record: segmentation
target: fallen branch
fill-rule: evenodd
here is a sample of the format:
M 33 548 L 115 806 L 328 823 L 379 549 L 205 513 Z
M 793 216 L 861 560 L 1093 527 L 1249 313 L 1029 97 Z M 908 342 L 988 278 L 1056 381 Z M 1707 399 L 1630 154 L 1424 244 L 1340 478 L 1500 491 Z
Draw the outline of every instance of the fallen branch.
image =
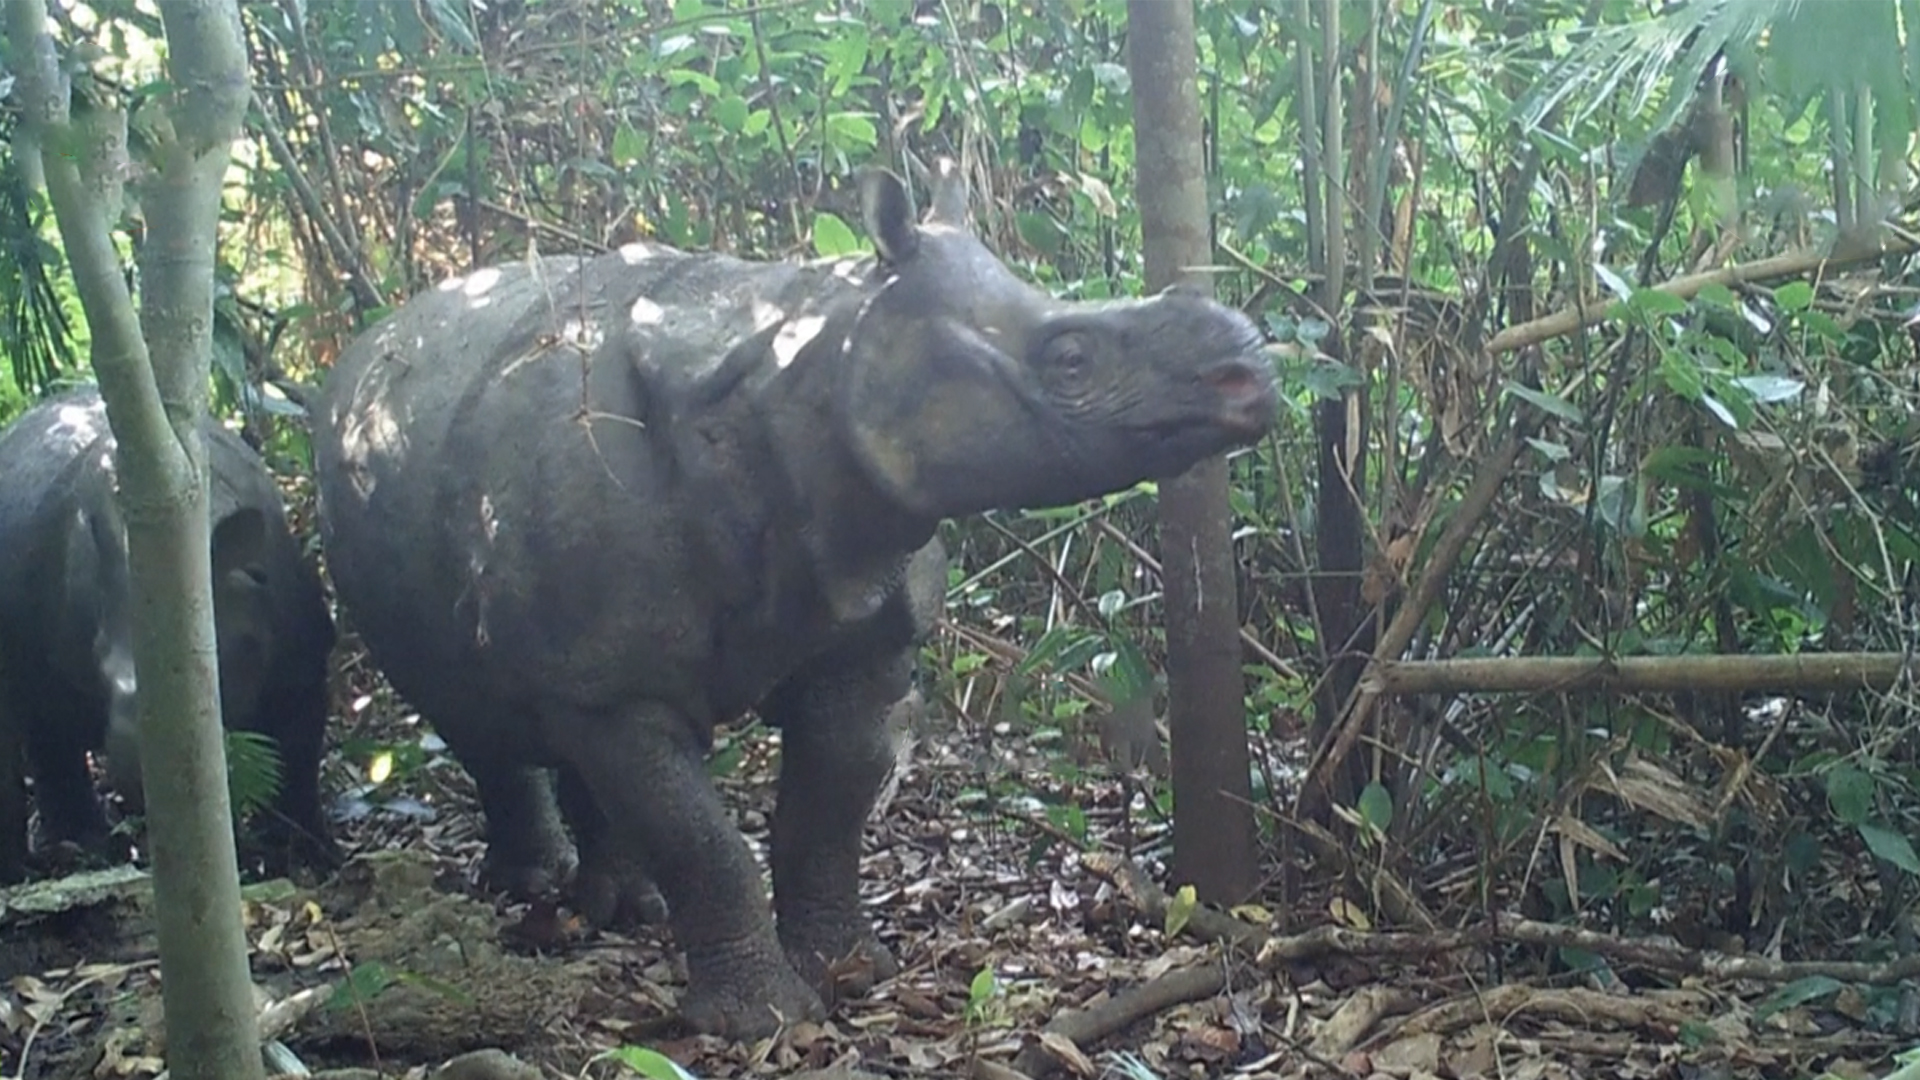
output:
M 285 998 L 272 1002 L 258 1013 L 257 1023 L 262 1043 L 281 1038 L 298 1027 L 302 1020 L 330 999 L 335 987 L 329 983 L 301 990 Z
M 974 1080 L 1032 1080 L 1032 1078 L 1014 1068 L 983 1058 L 975 1057 L 972 1063 L 971 1074 Z
M 1309 1052 L 1325 1060 L 1337 1061 L 1355 1047 L 1387 1017 L 1412 1011 L 1420 1005 L 1420 997 L 1411 991 L 1387 984 L 1375 984 L 1361 989 L 1347 998 L 1327 1020 L 1310 1044 Z
M 1787 962 L 1753 955 L 1732 956 L 1716 951 L 1691 949 L 1664 939 L 1621 937 L 1499 914 L 1495 921 L 1499 938 L 1508 942 L 1573 948 L 1592 951 L 1629 964 L 1657 969 L 1667 973 L 1719 979 L 1784 983 L 1817 976 L 1866 985 L 1889 985 L 1920 976 L 1920 955 L 1908 955 L 1892 961 L 1876 962 L 1804 960 Z
M 90 907 L 132 900 L 150 901 L 152 888 L 149 874 L 128 863 L 102 870 L 81 872 L 57 878 L 30 882 L 0 889 L 0 927 L 33 920 L 82 907 Z
M 1660 993 L 1627 996 L 1583 988 L 1544 989 L 1522 984 L 1508 984 L 1450 998 L 1408 1016 L 1404 1021 L 1384 1029 L 1367 1041 L 1369 1048 L 1391 1040 L 1429 1033 L 1444 1034 L 1490 1021 L 1502 1027 L 1524 1013 L 1589 1028 L 1601 1022 L 1622 1028 L 1648 1031 L 1660 1041 L 1670 1041 L 1683 1025 L 1708 1014 L 1706 995 L 1685 991 L 1701 999 L 1701 1010 L 1683 1009 L 1663 1000 Z
M 1816 976 L 1865 985 L 1889 985 L 1920 976 L 1920 954 L 1883 962 L 1805 960 L 1787 961 L 1693 949 L 1665 939 L 1617 936 L 1506 915 L 1496 915 L 1492 923 L 1454 930 L 1418 932 L 1375 932 L 1325 924 L 1293 935 L 1275 935 L 1202 905 L 1191 912 L 1186 929 L 1199 938 L 1256 950 L 1256 962 L 1264 967 L 1328 956 L 1420 956 L 1488 946 L 1497 942 L 1586 950 L 1632 965 L 1674 974 L 1720 979 L 1785 983 Z M 1167 894 L 1128 858 L 1097 851 L 1082 856 L 1083 866 L 1111 882 L 1147 919 L 1163 920 L 1168 901 Z
M 1042 1039 L 1030 1044 L 1015 1058 L 1014 1069 L 1036 1079 L 1044 1076 L 1048 1071 L 1079 1053 L 1079 1047 L 1116 1034 L 1135 1022 L 1181 1004 L 1201 1000 L 1220 993 L 1227 985 L 1222 965 L 1210 963 L 1172 970 L 1088 1007 L 1062 1012 L 1044 1026 Z M 1066 1041 L 1058 1049 L 1048 1046 L 1048 1042 Z
M 1909 254 L 1920 249 L 1913 238 L 1895 232 L 1882 246 L 1831 254 L 1807 250 L 1678 278 L 1653 286 L 1653 290 L 1688 300 L 1710 284 L 1732 285 L 1777 278 L 1817 275 L 1890 256 Z M 1571 307 L 1501 331 L 1485 347 L 1489 356 L 1516 350 L 1571 333 L 1582 326 L 1602 322 L 1613 301 L 1592 297 Z
M 1709 655 L 1605 657 L 1528 657 L 1466 658 L 1431 661 L 1376 660 L 1362 682 L 1377 693 L 1388 695 L 1435 694 L 1469 692 L 1557 692 L 1602 690 L 1613 693 L 1755 691 L 1809 692 L 1891 688 L 1905 675 L 1909 659 L 1905 653 L 1809 653 L 1778 655 Z

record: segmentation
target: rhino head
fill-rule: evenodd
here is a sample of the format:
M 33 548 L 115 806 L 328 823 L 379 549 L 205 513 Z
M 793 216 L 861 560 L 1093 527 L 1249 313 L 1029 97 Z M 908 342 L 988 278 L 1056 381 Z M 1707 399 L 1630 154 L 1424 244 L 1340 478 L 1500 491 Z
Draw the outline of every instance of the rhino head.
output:
M 1203 459 L 1255 441 L 1272 427 L 1277 401 L 1271 364 L 1262 354 L 1263 338 L 1249 318 L 1197 291 L 1178 286 L 1146 299 L 1086 303 L 1060 300 L 1018 279 L 967 226 L 967 191 L 957 169 L 942 161 L 926 221 L 915 222 L 904 185 L 893 174 L 876 168 L 861 175 L 862 215 L 877 256 L 875 284 L 845 336 L 837 401 L 842 429 L 870 478 L 896 504 L 926 518 L 954 517 L 989 509 L 1054 507 L 1179 474 Z
M 253 507 L 238 507 L 214 523 L 210 538 L 210 565 L 221 713 L 228 722 L 251 714 L 259 705 L 273 646 L 273 610 L 265 570 L 269 534 L 263 513 Z M 138 680 L 133 660 L 129 606 L 131 602 L 124 533 L 109 505 L 108 512 L 91 514 L 89 524 L 99 570 L 99 618 L 93 647 L 108 704 L 108 723 L 105 742 L 113 788 L 136 813 L 144 808 Z

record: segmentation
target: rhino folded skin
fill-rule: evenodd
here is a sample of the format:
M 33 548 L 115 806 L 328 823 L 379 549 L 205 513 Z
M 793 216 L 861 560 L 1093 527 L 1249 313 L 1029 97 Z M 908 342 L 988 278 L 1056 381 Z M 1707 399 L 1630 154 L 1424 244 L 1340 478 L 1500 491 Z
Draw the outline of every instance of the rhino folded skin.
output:
M 550 257 L 480 270 L 416 296 L 343 352 L 322 390 L 314 443 L 324 542 L 339 596 L 392 685 L 433 723 L 475 778 L 488 819 L 489 867 L 502 880 L 542 880 L 572 856 L 555 848 L 551 789 L 529 775 L 553 767 L 587 789 L 593 813 L 559 807 L 569 827 L 655 871 L 677 937 L 689 953 L 767 956 L 772 939 L 759 898 L 707 887 L 740 874 L 745 848 L 677 839 L 721 835 L 710 799 L 642 790 L 613 778 L 661 774 L 656 759 L 704 751 L 714 726 L 759 706 L 772 723 L 804 724 L 807 747 L 846 746 L 858 763 L 812 749 L 786 765 L 774 860 L 806 896 L 782 905 L 782 940 L 872 953 L 854 879 L 860 823 L 885 776 L 870 765 L 890 707 L 910 690 L 902 671 L 945 600 L 945 557 L 934 536 L 939 520 L 990 509 L 1060 505 L 1182 472 L 1203 458 L 1258 440 L 1272 425 L 1277 397 L 1258 331 L 1244 316 L 1188 289 L 1102 304 L 1061 301 L 1016 278 L 964 225 L 966 190 L 946 165 L 929 220 L 916 223 L 900 180 L 879 169 L 861 174 L 862 216 L 877 251 L 866 258 L 771 264 L 636 243 L 600 257 Z M 789 971 L 696 970 L 689 1014 L 736 1035 L 766 1028 L 756 1002 L 795 1001 Z M 597 761 L 596 744 L 633 761 Z M 715 926 L 752 941 L 716 942 Z

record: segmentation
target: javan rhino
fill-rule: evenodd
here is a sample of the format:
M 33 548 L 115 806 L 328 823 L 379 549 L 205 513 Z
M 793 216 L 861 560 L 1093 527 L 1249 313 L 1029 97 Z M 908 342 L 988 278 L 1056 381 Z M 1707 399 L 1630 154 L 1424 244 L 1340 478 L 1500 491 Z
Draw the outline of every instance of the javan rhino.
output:
M 45 839 L 103 850 L 108 830 L 87 769 L 86 752 L 106 748 L 113 787 L 134 807 L 142 805 L 137 686 L 132 656 L 126 539 L 115 496 L 115 439 L 96 388 L 85 387 L 42 400 L 0 433 L 0 699 L 0 828 L 0 881 L 21 877 L 28 849 L 26 801 L 18 781 L 19 753 L 24 752 Z M 275 831 L 299 861 L 323 867 L 338 861 L 321 807 L 318 774 L 328 710 L 327 663 L 336 635 L 318 577 L 287 528 L 279 492 L 258 453 L 226 429 L 210 421 L 204 429 L 210 471 L 211 561 L 222 714 L 228 727 L 271 735 L 283 762 Z
M 546 257 L 477 271 L 414 298 L 344 351 L 328 376 L 314 434 L 324 542 L 339 599 L 394 688 L 433 724 L 475 780 L 488 827 L 490 881 L 525 895 L 564 883 L 575 868 L 562 820 L 579 840 L 575 903 L 596 923 L 643 911 L 657 882 L 690 974 L 679 1015 L 695 1030 L 751 1038 L 786 1020 L 821 1017 L 828 964 L 859 954 L 882 979 L 897 969 L 860 908 L 857 879 L 863 822 L 892 762 L 882 718 L 908 693 L 915 646 L 944 603 L 945 557 L 934 534 L 941 519 L 989 510 L 1066 504 L 1182 472 L 1201 459 L 1256 440 L 1272 426 L 1277 395 L 1252 322 L 1190 289 L 1125 303 L 1064 303 L 1019 281 L 965 226 L 967 192 L 945 164 L 930 217 L 917 225 L 903 183 L 882 169 L 861 174 L 862 216 L 876 256 L 771 265 L 638 243 L 598 257 Z M 752 709 L 782 731 L 782 764 L 770 848 L 776 927 L 753 860 L 702 767 L 714 727 Z

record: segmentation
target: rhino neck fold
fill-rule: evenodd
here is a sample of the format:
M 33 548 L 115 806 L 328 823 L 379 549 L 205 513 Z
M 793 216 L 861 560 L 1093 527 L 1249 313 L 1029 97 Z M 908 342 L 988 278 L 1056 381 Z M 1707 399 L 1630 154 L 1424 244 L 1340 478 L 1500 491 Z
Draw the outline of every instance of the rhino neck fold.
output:
M 838 383 L 832 366 L 842 355 L 837 348 L 808 349 L 757 402 L 768 434 L 773 466 L 782 472 L 792 498 L 797 538 L 812 566 L 816 585 L 838 624 L 854 623 L 872 616 L 899 586 L 906 560 L 933 536 L 939 521 L 899 504 L 880 491 L 846 442 L 832 396 Z

